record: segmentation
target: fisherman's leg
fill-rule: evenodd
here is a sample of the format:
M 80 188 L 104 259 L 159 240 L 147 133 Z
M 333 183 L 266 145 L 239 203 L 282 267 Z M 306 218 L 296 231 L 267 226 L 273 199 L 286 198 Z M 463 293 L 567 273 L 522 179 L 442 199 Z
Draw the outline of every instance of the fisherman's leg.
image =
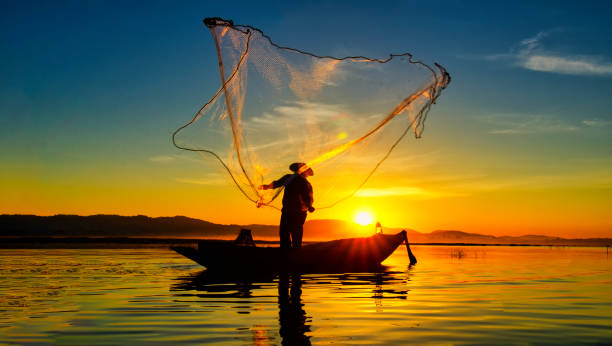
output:
M 280 248 L 283 249 L 287 250 L 291 248 L 290 231 L 291 227 L 290 223 L 290 219 L 287 213 L 282 213 L 281 216 L 280 224 L 279 228 L 280 244 Z
M 292 241 L 292 248 L 299 248 L 301 244 L 298 243 L 299 238 L 300 240 L 299 233 L 299 218 L 298 213 L 292 213 L 291 215 L 290 226 L 291 224 L 290 229 Z
M 293 248 L 300 248 L 302 244 L 303 229 L 303 225 L 305 221 L 307 213 L 298 213 L 294 215 L 294 217 L 292 231 L 292 242 Z

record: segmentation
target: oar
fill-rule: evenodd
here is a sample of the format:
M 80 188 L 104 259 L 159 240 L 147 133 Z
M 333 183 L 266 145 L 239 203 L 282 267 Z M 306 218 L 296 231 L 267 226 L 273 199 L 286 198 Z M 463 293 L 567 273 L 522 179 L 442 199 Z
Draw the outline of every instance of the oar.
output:
M 407 235 L 407 233 L 404 229 L 402 232 L 403 232 L 405 243 L 408 255 L 410 261 L 410 265 L 413 265 L 417 263 L 417 259 L 416 258 L 412 252 L 410 247 Z

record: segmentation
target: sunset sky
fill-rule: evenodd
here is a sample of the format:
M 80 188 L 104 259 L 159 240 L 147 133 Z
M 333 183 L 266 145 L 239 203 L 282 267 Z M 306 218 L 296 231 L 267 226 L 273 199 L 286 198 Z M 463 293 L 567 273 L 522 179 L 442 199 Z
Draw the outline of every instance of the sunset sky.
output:
M 357 196 L 331 209 L 314 212 L 309 218 L 354 220 L 359 213 L 368 212 L 385 226 L 410 228 L 424 233 L 443 228 L 496 235 L 542 234 L 576 238 L 612 236 L 612 28 L 609 23 L 612 4 L 605 2 L 464 2 L 307 2 L 202 2 L 15 1 L 3 3 L 0 36 L 0 214 L 106 214 L 162 216 L 183 215 L 225 224 L 277 223 L 281 213 L 268 208 L 258 209 L 242 196 L 223 173 L 202 161 L 198 155 L 173 148 L 170 134 L 190 119 L 220 86 L 214 44 L 201 19 L 218 16 L 261 29 L 278 43 L 323 55 L 362 55 L 377 57 L 407 51 L 427 63 L 440 62 L 454 78 L 430 112 L 422 139 L 407 138 Z

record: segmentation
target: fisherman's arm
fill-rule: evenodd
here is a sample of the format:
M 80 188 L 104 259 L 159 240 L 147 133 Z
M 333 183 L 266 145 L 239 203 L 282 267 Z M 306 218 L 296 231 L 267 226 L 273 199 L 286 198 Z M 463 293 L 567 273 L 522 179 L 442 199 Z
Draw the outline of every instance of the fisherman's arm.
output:
M 260 185 L 259 188 L 259 190 L 266 190 L 274 188 L 274 181 L 273 183 Z
M 287 183 L 287 181 L 291 175 L 286 175 L 277 180 L 272 182 L 272 183 L 260 185 L 259 188 L 260 190 L 264 190 L 277 188 L 283 186 Z

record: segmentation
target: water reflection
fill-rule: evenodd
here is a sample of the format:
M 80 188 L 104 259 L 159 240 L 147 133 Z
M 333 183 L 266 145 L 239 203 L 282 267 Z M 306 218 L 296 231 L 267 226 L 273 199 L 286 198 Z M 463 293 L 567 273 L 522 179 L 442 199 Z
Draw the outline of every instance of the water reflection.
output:
M 612 296 L 610 292 L 612 265 L 605 248 L 483 247 L 422 246 L 418 248 L 419 264 L 407 270 L 407 253 L 397 250 L 386 262 L 389 268 L 373 273 L 321 274 L 302 274 L 300 278 L 289 276 L 283 281 L 278 275 L 255 273 L 241 274 L 208 272 L 173 252 L 148 249 L 128 249 L 10 250 L 0 251 L 0 344 L 180 344 L 282 344 L 282 337 L 304 340 L 313 344 L 402 344 L 409 340 L 414 344 L 525 344 L 533 340 L 553 344 L 612 344 Z M 456 248 L 463 249 L 465 255 L 460 259 L 451 255 Z
M 282 338 L 282 345 L 310 345 L 310 337 L 304 333 L 310 332 L 310 321 L 303 307 L 304 305 L 301 300 L 302 288 L 302 279 L 301 274 L 293 274 L 281 273 L 278 278 L 278 296 L 279 318 L 279 332 Z
M 174 296 L 195 296 L 207 301 L 215 301 L 233 299 L 234 305 L 242 307 L 241 314 L 257 309 L 252 303 L 260 298 L 276 293 L 278 309 L 278 331 L 284 345 L 310 345 L 312 318 L 307 312 L 307 305 L 302 298 L 303 287 L 307 286 L 310 290 L 324 290 L 337 297 L 350 298 L 372 299 L 377 312 L 383 310 L 383 299 L 406 299 L 408 291 L 407 284 L 409 272 L 391 271 L 389 267 L 381 267 L 380 271 L 368 273 L 341 273 L 319 274 L 283 273 L 277 274 L 252 272 L 230 273 L 205 270 L 194 275 L 177 277 L 170 289 Z M 253 325 L 255 343 L 272 339 L 263 326 Z M 309 298 L 317 303 L 321 297 L 310 294 Z
M 191 276 L 182 276 L 176 279 L 178 282 L 171 287 L 171 291 L 200 291 L 208 293 L 205 295 L 196 295 L 209 298 L 251 298 L 253 289 L 263 288 L 260 284 L 271 283 L 275 280 L 275 275 L 270 273 L 237 273 L 217 272 L 206 270 Z

